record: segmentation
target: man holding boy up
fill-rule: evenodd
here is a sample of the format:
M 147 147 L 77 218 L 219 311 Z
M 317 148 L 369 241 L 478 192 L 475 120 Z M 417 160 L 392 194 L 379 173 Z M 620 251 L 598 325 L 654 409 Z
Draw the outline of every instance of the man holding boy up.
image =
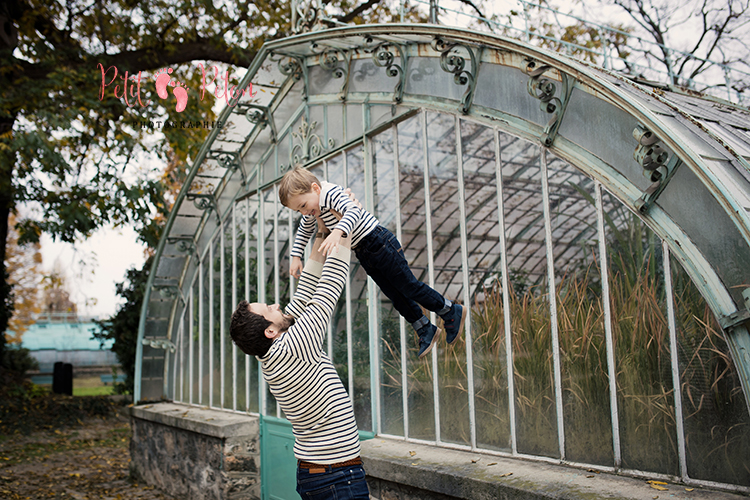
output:
M 278 305 L 240 302 L 231 318 L 230 333 L 236 345 L 246 354 L 257 356 L 260 361 L 264 378 L 287 418 L 292 424 L 295 439 L 294 454 L 298 460 L 297 491 L 303 499 L 313 498 L 360 499 L 370 499 L 361 459 L 359 439 L 352 403 L 329 357 L 323 349 L 328 324 L 347 277 L 350 259 L 350 238 L 343 238 L 327 259 L 320 249 L 324 238 L 317 238 L 314 244 L 312 254 L 303 271 L 295 294 L 284 315 Z
M 402 246 L 393 234 L 379 223 L 373 215 L 361 208 L 345 194 L 341 186 L 319 181 L 315 175 L 305 169 L 295 167 L 284 175 L 279 185 L 279 198 L 283 205 L 303 215 L 294 241 L 290 274 L 298 278 L 303 265 L 301 260 L 304 250 L 316 227 L 316 218 L 320 217 L 331 232 L 321 246 L 321 252 L 327 253 L 337 248 L 342 238 L 350 237 L 352 247 L 363 268 L 391 301 L 398 312 L 413 326 L 419 337 L 419 347 L 418 356 L 421 358 L 428 354 L 438 339 L 438 329 L 424 314 L 420 306 L 441 316 L 448 344 L 453 344 L 461 333 L 468 311 L 460 304 L 455 304 L 424 283 L 417 280 L 406 261 Z

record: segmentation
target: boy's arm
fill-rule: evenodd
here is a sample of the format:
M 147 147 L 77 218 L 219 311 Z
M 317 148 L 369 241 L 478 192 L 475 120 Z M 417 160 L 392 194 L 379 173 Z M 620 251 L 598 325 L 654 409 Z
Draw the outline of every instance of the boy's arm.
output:
M 310 257 L 307 261 L 298 284 L 297 289 L 291 302 L 286 306 L 285 310 L 286 314 L 292 315 L 295 319 L 300 317 L 304 312 L 310 299 L 313 295 L 321 275 L 325 259 L 324 255 L 320 252 L 320 246 L 324 239 L 322 236 L 318 236 L 313 243 L 313 248 Z
M 304 253 L 304 249 L 315 232 L 316 226 L 316 221 L 314 217 L 308 216 L 302 216 L 300 221 L 291 252 L 291 256 L 302 258 Z

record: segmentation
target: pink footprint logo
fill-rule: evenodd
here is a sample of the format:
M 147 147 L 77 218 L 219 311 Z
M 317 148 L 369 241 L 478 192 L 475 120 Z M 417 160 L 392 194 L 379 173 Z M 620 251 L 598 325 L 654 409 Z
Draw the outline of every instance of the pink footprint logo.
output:
M 170 75 L 174 69 L 171 68 L 158 70 L 155 76 L 157 95 L 162 99 L 168 98 L 168 91 L 167 87 L 172 87 L 174 96 L 175 96 L 177 102 L 175 108 L 176 112 L 182 112 L 186 108 L 188 97 L 187 90 L 189 90 L 182 82 L 172 81 Z

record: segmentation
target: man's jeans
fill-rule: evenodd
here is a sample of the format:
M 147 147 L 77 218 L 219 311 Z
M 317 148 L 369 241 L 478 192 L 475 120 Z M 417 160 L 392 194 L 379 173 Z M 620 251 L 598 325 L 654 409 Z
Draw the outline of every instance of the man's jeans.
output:
M 354 251 L 361 265 L 382 291 L 391 301 L 398 312 L 410 325 L 422 318 L 423 312 L 419 305 L 430 311 L 440 311 L 445 305 L 445 300 L 442 295 L 424 283 L 417 280 L 406 261 L 402 247 L 394 234 L 384 227 L 379 225 L 375 229 L 359 242 Z
M 325 472 L 312 473 L 306 468 L 297 468 L 297 491 L 303 500 L 369 500 L 369 490 L 365 478 L 365 472 L 362 465 L 335 467 L 321 465 L 321 468 L 325 468 Z

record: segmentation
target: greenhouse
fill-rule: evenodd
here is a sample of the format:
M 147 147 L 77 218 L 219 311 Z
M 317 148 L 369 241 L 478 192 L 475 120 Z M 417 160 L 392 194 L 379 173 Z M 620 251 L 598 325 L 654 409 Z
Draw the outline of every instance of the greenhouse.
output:
M 361 435 L 518 458 L 750 493 L 750 111 L 727 101 L 665 86 L 650 85 L 510 38 L 437 25 L 391 24 L 340 27 L 309 32 L 265 44 L 242 82 L 236 101 L 226 108 L 192 166 L 160 242 L 146 292 L 139 333 L 135 403 L 162 401 L 279 421 L 284 417 L 260 376 L 258 361 L 236 349 L 229 336 L 229 318 L 239 300 L 287 304 L 296 288 L 289 274 L 290 252 L 299 216 L 278 202 L 277 181 L 296 163 L 327 180 L 350 188 L 363 205 L 399 238 L 414 274 L 447 297 L 470 307 L 470 319 L 456 346 L 441 341 L 426 359 L 417 358 L 417 336 L 353 258 L 348 283 L 329 326 L 327 349 L 353 401 Z

